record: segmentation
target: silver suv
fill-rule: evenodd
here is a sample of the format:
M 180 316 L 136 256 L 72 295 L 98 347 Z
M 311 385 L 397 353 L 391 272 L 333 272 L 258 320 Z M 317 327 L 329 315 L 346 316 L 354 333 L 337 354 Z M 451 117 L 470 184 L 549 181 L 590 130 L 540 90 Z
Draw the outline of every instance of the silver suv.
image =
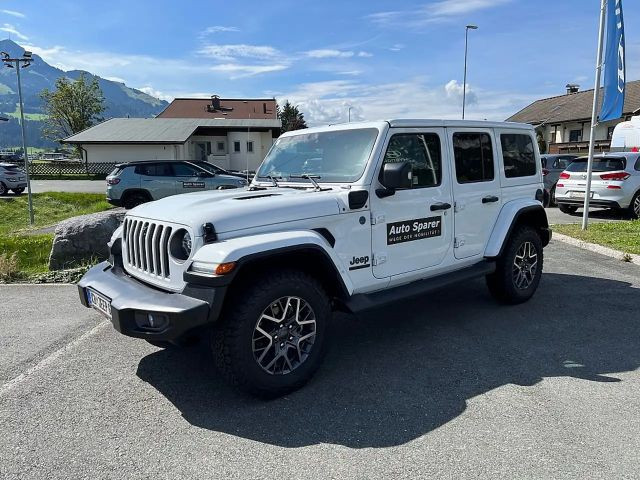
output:
M 106 178 L 107 184 L 107 201 L 116 206 L 124 206 L 127 210 L 143 203 L 173 195 L 197 191 L 234 188 L 247 186 L 247 181 L 239 176 L 231 174 L 213 165 L 209 164 L 211 168 L 204 168 L 195 162 L 181 161 L 142 161 L 117 165 L 115 170 Z
M 620 152 L 594 156 L 590 205 L 594 207 L 602 207 L 626 211 L 631 218 L 640 218 L 640 154 L 636 152 Z M 565 213 L 575 213 L 578 208 L 583 206 L 586 188 L 587 172 L 587 157 L 582 157 L 575 160 L 560 174 L 555 193 L 559 209 Z
M 6 195 L 10 189 L 15 195 L 21 195 L 27 186 L 25 173 L 16 165 L 9 163 L 0 163 L 0 195 Z

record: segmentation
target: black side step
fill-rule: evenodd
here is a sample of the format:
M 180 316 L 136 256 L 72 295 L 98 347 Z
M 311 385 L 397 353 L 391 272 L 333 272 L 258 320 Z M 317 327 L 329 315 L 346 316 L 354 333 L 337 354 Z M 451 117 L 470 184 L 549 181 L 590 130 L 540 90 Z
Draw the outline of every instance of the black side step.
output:
M 373 309 L 401 300 L 419 296 L 432 291 L 440 289 L 449 285 L 493 273 L 496 268 L 495 262 L 491 261 L 485 260 L 464 269 L 399 286 L 386 290 L 378 291 L 371 293 L 354 295 L 344 302 L 344 306 L 353 313 L 357 313 Z

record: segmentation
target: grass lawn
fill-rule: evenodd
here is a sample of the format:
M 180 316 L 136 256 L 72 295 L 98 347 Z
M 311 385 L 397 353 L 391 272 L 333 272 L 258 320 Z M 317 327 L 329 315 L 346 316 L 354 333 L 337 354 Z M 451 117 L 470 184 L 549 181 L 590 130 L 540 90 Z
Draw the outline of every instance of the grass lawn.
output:
M 636 254 L 640 254 L 640 220 L 628 221 L 600 223 L 590 223 L 587 231 L 582 231 L 580 225 L 554 225 L 552 230 L 590 243 L 595 243 L 622 251 L 627 253 Z
M 29 226 L 28 219 L 27 195 L 0 199 L 0 280 L 17 280 L 27 279 L 30 275 L 43 273 L 48 271 L 48 260 L 54 236 L 52 233 L 32 234 L 33 230 L 56 224 L 60 221 L 74 216 L 103 211 L 112 208 L 105 200 L 102 194 L 51 192 L 33 195 L 35 226 Z

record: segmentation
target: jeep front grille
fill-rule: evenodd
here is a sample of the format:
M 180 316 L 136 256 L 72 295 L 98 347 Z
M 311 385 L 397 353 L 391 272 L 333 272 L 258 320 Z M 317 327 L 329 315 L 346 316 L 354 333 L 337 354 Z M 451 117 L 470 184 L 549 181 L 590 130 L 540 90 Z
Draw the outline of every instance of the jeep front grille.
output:
M 126 218 L 123 225 L 124 253 L 124 261 L 128 267 L 159 278 L 169 278 L 170 274 L 169 263 L 169 243 L 172 227 L 151 221 Z

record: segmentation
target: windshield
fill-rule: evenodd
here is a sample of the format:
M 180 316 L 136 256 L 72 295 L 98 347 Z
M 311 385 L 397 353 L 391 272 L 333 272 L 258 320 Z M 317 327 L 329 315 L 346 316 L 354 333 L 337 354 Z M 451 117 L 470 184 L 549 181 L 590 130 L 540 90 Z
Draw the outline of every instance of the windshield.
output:
M 593 158 L 593 172 L 600 172 L 624 170 L 626 163 L 624 158 L 617 157 L 613 158 Z M 569 165 L 567 166 L 566 171 L 573 172 L 587 172 L 587 158 L 580 158 L 575 160 Z
M 263 162 L 256 176 L 266 178 L 270 176 L 279 179 L 289 180 L 293 176 L 306 174 L 316 176 L 317 181 L 334 183 L 355 181 L 362 175 L 378 134 L 378 130 L 373 128 L 359 129 L 302 134 L 278 139 Z

